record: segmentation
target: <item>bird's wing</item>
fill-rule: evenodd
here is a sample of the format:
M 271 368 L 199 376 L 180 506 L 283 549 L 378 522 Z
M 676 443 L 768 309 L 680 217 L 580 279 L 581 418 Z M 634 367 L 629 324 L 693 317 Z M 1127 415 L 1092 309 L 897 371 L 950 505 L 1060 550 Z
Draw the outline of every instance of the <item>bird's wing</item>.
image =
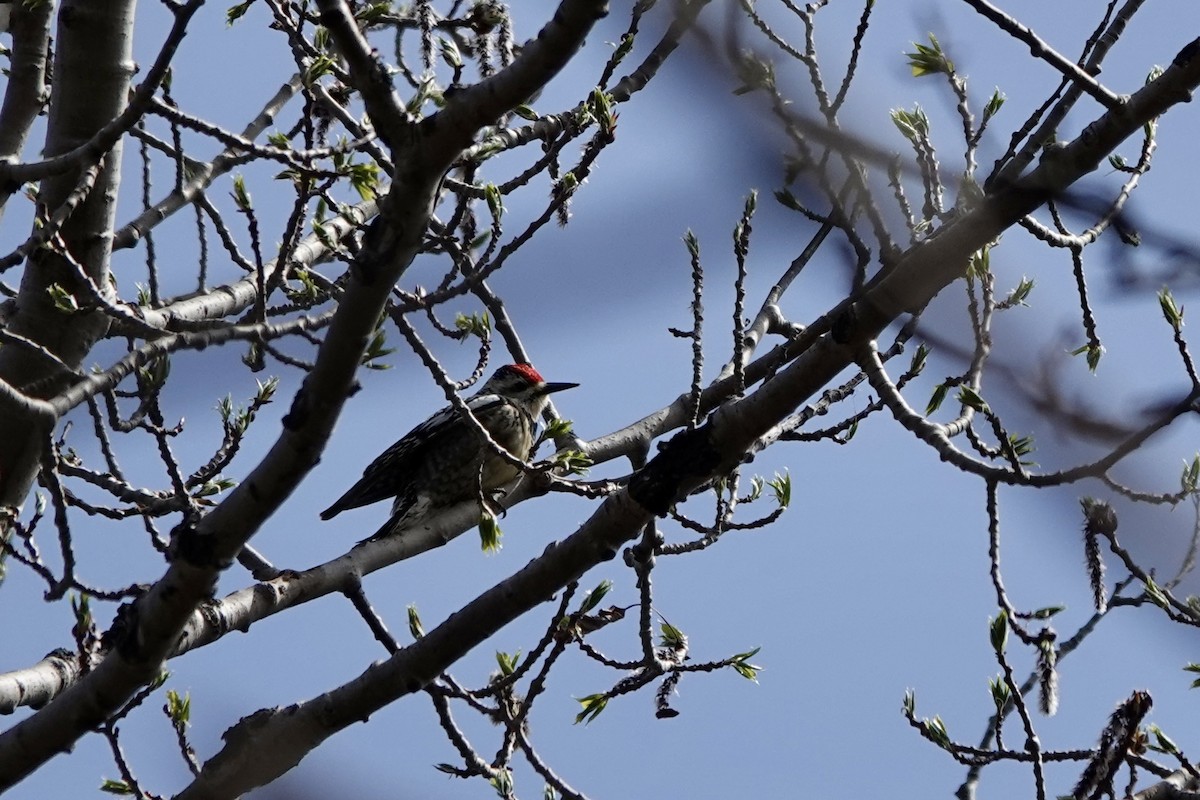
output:
M 431 449 L 438 447 L 439 442 L 459 419 L 458 411 L 448 406 L 423 422 L 387 449 L 367 466 L 361 478 L 333 504 L 321 513 L 321 519 L 328 520 L 343 511 L 367 505 L 396 496 L 410 480 L 419 463 Z M 474 414 L 481 414 L 501 403 L 503 398 L 490 394 L 471 397 L 466 402 Z

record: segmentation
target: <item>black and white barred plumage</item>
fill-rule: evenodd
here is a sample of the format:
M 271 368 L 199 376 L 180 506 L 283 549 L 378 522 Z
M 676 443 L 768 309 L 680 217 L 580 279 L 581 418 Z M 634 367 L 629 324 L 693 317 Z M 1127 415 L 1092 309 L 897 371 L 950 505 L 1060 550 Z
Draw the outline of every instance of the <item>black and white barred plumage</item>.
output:
M 453 406 L 445 407 L 414 428 L 368 465 L 360 479 L 320 516 L 326 521 L 343 511 L 395 497 L 390 518 L 371 538 L 385 536 L 410 526 L 441 509 L 478 497 L 481 489 L 487 493 L 514 481 L 521 471 L 496 454 Z M 530 364 L 513 364 L 499 368 L 465 404 L 495 442 L 512 455 L 522 460 L 529 459 L 538 417 L 548 402 L 548 395 L 578 385 L 569 383 L 547 383 Z

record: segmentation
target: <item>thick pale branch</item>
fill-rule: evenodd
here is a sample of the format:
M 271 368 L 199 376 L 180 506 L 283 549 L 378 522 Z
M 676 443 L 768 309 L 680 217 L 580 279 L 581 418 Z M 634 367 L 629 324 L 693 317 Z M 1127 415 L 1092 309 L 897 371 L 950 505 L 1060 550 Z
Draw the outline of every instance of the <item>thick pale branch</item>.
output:
M 152 229 L 183 207 L 194 201 L 197 196 L 218 177 L 226 173 L 239 162 L 240 150 L 228 147 L 211 161 L 191 173 L 191 177 L 178 192 L 173 190 L 168 196 L 146 209 L 136 218 L 117 231 L 114 237 L 113 249 L 117 250 L 133 246 Z M 260 112 L 241 132 L 241 138 L 252 141 L 271 125 L 280 111 L 300 90 L 302 83 L 301 76 L 294 76 L 269 99 Z
M 1185 101 L 1200 82 L 1200 40 L 1187 47 L 1162 76 L 1088 127 L 1078 139 L 1054 149 L 1032 174 L 1005 185 L 904 254 L 853 297 L 842 302 L 789 343 L 747 368 L 747 380 L 762 383 L 750 396 L 723 405 L 703 427 L 678 433 L 624 488 L 606 499 L 588 522 L 505 581 L 489 589 L 421 639 L 342 687 L 286 710 L 264 710 L 240 723 L 226 735 L 226 745 L 181 797 L 231 797 L 285 773 L 327 736 L 418 690 L 501 627 L 541 603 L 597 565 L 612 558 L 651 521 L 700 486 L 729 472 L 761 437 L 850 366 L 863 346 L 905 315 L 919 311 L 939 292 L 961 276 L 971 254 L 1094 168 L 1120 142 L 1175 103 Z M 399 173 L 364 244 L 314 368 L 295 398 L 276 444 L 241 485 L 206 517 L 179 526 L 169 571 L 131 609 L 113 652 L 45 708 L 0 736 L 0 789 L 11 785 L 110 716 L 135 690 L 155 676 L 165 658 L 225 632 L 215 623 L 199 633 L 194 626 L 218 576 L 262 523 L 284 501 L 316 462 L 343 404 L 356 367 L 393 286 L 419 248 L 443 170 L 477 131 L 546 81 L 569 59 L 604 6 L 592 0 L 565 0 L 554 20 L 510 68 L 452 97 L 449 107 L 410 130 L 396 122 L 391 143 Z M 280 596 L 257 606 L 256 587 L 239 594 L 250 618 L 308 599 L 305 588 L 321 590 L 396 559 L 398 550 L 435 545 L 454 533 L 430 528 L 423 539 L 383 541 L 355 549 L 327 571 L 268 583 Z M 325 0 L 320 4 L 354 71 L 374 70 L 376 64 L 343 4 Z M 678 403 L 607 439 L 605 448 L 621 448 L 684 424 L 691 415 Z M 728 380 L 710 388 L 712 404 L 728 397 Z M 399 142 L 398 134 L 436 137 L 436 141 Z M 393 114 L 394 94 L 372 101 Z
M 749 396 L 721 407 L 704 427 L 677 434 L 632 480 L 629 486 L 606 500 L 590 520 L 565 540 L 554 544 L 520 572 L 484 593 L 417 642 L 342 687 L 284 711 L 262 711 L 227 734 L 227 746 L 209 762 L 183 798 L 209 798 L 239 794 L 283 774 L 330 734 L 366 717 L 396 699 L 419 690 L 477 644 L 596 565 L 611 558 L 647 524 L 695 488 L 732 468 L 755 441 L 852 363 L 853 349 L 907 312 L 916 311 L 961 274 L 970 255 L 1023 215 L 1095 167 L 1100 158 L 1146 121 L 1187 96 L 1186 88 L 1200 82 L 1200 66 L 1193 63 L 1191 47 L 1164 76 L 1166 82 L 1131 100 L 1128 107 L 1095 122 L 1081 141 L 1066 146 L 1066 158 L 1038 169 L 1025 180 L 988 200 L 906 255 L 886 276 L 872 283 L 857 300 L 834 308 L 836 324 L 792 363 Z M 269 738 L 272 748 L 249 746 Z M 263 757 L 263 750 L 271 750 L 269 764 Z
M 284 430 L 267 455 L 213 511 L 198 521 L 185 521 L 174 533 L 173 557 L 166 573 L 132 608 L 118 642 L 98 666 L 42 710 L 0 735 L 0 789 L 12 785 L 97 725 L 157 674 L 195 610 L 211 596 L 218 574 L 229 565 L 261 524 L 286 500 L 317 461 L 343 405 L 357 367 L 394 284 L 419 249 L 444 169 L 457 157 L 442 138 L 444 130 L 422 129 L 421 134 L 440 137 L 433 149 L 429 141 L 391 142 L 398 169 L 388 195 L 382 200 L 380 217 L 366 236 L 361 253 L 318 356 L 284 420 Z M 547 43 L 534 48 L 513 79 L 522 94 L 510 101 L 514 104 L 545 83 L 579 47 L 595 16 L 580 25 L 578 15 L 566 15 L 573 25 L 548 26 Z M 349 16 L 344 4 L 324 0 L 320 6 L 342 51 L 362 46 L 344 25 Z M 470 124 L 473 116 L 460 112 L 458 125 Z M 458 130 L 466 146 L 475 131 Z M 493 101 L 504 93 L 489 94 Z
M 479 523 L 479 507 L 472 501 L 452 507 L 400 534 L 365 542 L 339 557 L 300 572 L 289 572 L 238 590 L 220 599 L 205 602 L 193 613 L 168 657 L 173 658 L 215 642 L 231 631 L 244 632 L 257 622 L 293 607 L 343 590 L 348 576 L 364 576 L 448 543 Z M 66 651 L 58 652 L 27 668 L 0 674 L 0 713 L 9 713 L 21 706 L 41 706 L 63 692 L 80 677 L 81 672 L 76 659 Z M 507 509 L 530 497 L 529 487 L 520 485 L 497 501 L 499 507 Z
M 329 735 L 369 716 L 373 711 L 428 684 L 449 664 L 453 663 L 507 622 L 552 597 L 564 583 L 564 575 L 579 576 L 596 564 L 614 557 L 623 541 L 635 534 L 650 516 L 624 493 L 604 503 L 588 523 L 565 541 L 551 545 L 546 552 L 513 576 L 484 593 L 427 635 L 386 661 L 373 666 L 355 680 L 310 701 L 282 710 L 260 712 L 226 735 L 227 746 L 205 766 L 198 780 L 177 797 L 181 800 L 235 796 L 282 775 Z M 257 743 L 270 740 L 274 745 L 268 748 L 255 747 Z M 270 750 L 269 763 L 262 750 Z
M 19 159 L 30 130 L 47 97 L 45 77 L 50 26 L 54 3 L 43 3 L 28 5 L 21 3 L 12 8 L 11 27 L 13 42 L 3 105 L 0 109 L 0 162 L 13 162 Z M 0 214 L 10 194 L 4 192 L 0 197 Z
M 318 0 L 322 24 L 328 29 L 347 64 L 351 80 L 360 94 L 375 129 L 381 138 L 393 151 L 411 143 L 413 126 L 400 99 L 393 89 L 391 76 L 362 33 L 344 0 Z
M 318 330 L 328 324 L 333 311 L 315 315 L 300 317 L 275 324 L 254 324 L 230 325 L 203 331 L 188 332 L 164 336 L 144 343 L 102 372 L 92 374 L 84 377 L 48 402 L 61 416 L 71 409 L 104 392 L 113 390 L 135 370 L 166 354 L 188 349 L 200 349 L 232 341 L 268 341 L 296 333 Z
M 175 22 L 155 61 L 147 73 L 146 78 L 135 91 L 128 105 L 114 118 L 86 141 L 68 151 L 56 154 L 40 162 L 21 164 L 0 161 L 0 184 L 16 186 L 77 170 L 89 166 L 105 156 L 127 131 L 131 129 L 144 114 L 159 86 L 169 70 L 177 49 L 187 32 L 187 24 L 205 0 L 192 0 L 175 8 Z
M 138 309 L 139 313 L 149 326 L 167 331 L 210 328 L 213 323 L 245 311 L 257 302 L 259 281 L 255 275 L 197 295 L 185 298 L 155 309 Z M 328 258 L 332 253 L 327 241 L 338 242 L 378 214 L 378 202 L 371 200 L 346 207 L 341 215 L 325 222 L 326 238 L 311 233 L 297 245 L 287 267 L 311 267 Z M 272 259 L 264 265 L 266 283 L 272 283 L 282 266 L 277 259 Z
M 55 50 L 55 80 L 44 149 L 48 157 L 72 151 L 118 117 L 126 106 L 130 76 L 134 68 L 131 57 L 133 3 L 126 0 L 106 0 L 102 2 L 64 3 L 59 16 L 71 17 L 73 24 L 61 27 Z M 77 288 L 64 275 L 62 259 L 49 250 L 36 250 L 27 262 L 14 312 L 7 321 L 7 332 L 36 344 L 35 348 L 8 345 L 0 349 L 0 379 L 20 390 L 36 385 L 36 394 L 44 396 L 62 385 L 108 325 L 102 313 L 65 315 L 55 307 L 47 288 L 60 281 L 69 292 Z M 61 235 L 65 248 L 85 269 L 96 285 L 107 287 L 113 214 L 119 185 L 120 142 L 113 144 L 93 189 L 62 226 Z M 0 491 L 0 504 L 19 505 L 24 499 L 38 471 L 49 423 L 39 415 L 30 417 L 14 413 L 0 416 Z M 61 175 L 42 181 L 38 198 L 51 210 L 69 202 L 77 188 L 78 173 Z M 46 351 L 68 368 L 46 382 Z
M 1196 800 L 1200 795 L 1200 781 L 1186 769 L 1180 769 L 1165 779 L 1142 790 L 1131 796 L 1131 800 Z
M 1093 123 L 1081 139 L 1064 147 L 1062 156 L 968 212 L 926 242 L 913 248 L 884 276 L 866 287 L 861 297 L 843 303 L 829 313 L 836 322 L 828 333 L 810 342 L 793 364 L 765 381 L 754 394 L 720 408 L 702 428 L 680 432 L 622 490 L 605 500 L 589 522 L 510 578 L 479 596 L 420 640 L 346 685 L 284 711 L 263 710 L 231 731 L 224 747 L 181 798 L 233 796 L 269 781 L 291 768 L 324 738 L 425 685 L 498 629 L 543 601 L 599 563 L 612 558 L 651 521 L 691 491 L 734 467 L 753 442 L 853 363 L 854 350 L 904 314 L 916 311 L 962 274 L 969 256 L 1021 217 L 1094 168 L 1102 157 L 1148 120 L 1188 95 L 1188 90 L 1200 81 L 1200 64 L 1193 45 L 1158 82 L 1132 98 L 1128 106 Z M 269 738 L 272 749 L 251 746 Z M 269 763 L 262 758 L 264 749 L 271 750 Z
M 498 117 L 517 105 L 525 102 L 559 72 L 582 46 L 585 37 L 595 22 L 607 14 L 607 0 L 561 0 L 552 20 L 543 27 L 536 38 L 525 45 L 520 54 L 509 66 L 485 80 L 449 95 L 446 107 L 422 122 L 422 127 L 427 129 L 431 144 L 444 152 L 448 148 L 453 148 L 452 158 L 458 156 L 461 149 L 467 147 L 479 128 L 495 123 Z

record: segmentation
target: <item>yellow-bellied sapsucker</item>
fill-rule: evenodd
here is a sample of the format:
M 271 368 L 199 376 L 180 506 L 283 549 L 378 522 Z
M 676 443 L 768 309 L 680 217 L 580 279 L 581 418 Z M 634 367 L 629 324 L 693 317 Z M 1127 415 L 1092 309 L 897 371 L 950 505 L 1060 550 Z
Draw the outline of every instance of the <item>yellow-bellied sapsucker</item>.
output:
M 391 517 L 371 538 L 378 538 L 403 529 L 440 510 L 465 501 L 487 495 L 517 478 L 521 471 L 496 454 L 456 408 L 447 406 L 413 429 L 375 459 L 365 470 L 361 479 L 319 516 L 326 521 L 343 511 L 394 497 Z M 530 363 L 501 366 L 465 404 L 496 443 L 519 460 L 530 459 L 537 418 L 547 404 L 549 394 L 578 386 L 573 383 L 546 383 Z

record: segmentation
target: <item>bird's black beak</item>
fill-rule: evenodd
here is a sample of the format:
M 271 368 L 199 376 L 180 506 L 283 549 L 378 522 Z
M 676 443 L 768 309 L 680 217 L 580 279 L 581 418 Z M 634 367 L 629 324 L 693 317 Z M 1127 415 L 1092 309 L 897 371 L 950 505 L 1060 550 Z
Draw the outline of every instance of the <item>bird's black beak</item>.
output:
M 558 382 L 556 383 L 545 383 L 542 388 L 540 394 L 543 395 L 547 395 L 558 392 L 578 387 L 580 385 L 576 383 L 570 383 Z

